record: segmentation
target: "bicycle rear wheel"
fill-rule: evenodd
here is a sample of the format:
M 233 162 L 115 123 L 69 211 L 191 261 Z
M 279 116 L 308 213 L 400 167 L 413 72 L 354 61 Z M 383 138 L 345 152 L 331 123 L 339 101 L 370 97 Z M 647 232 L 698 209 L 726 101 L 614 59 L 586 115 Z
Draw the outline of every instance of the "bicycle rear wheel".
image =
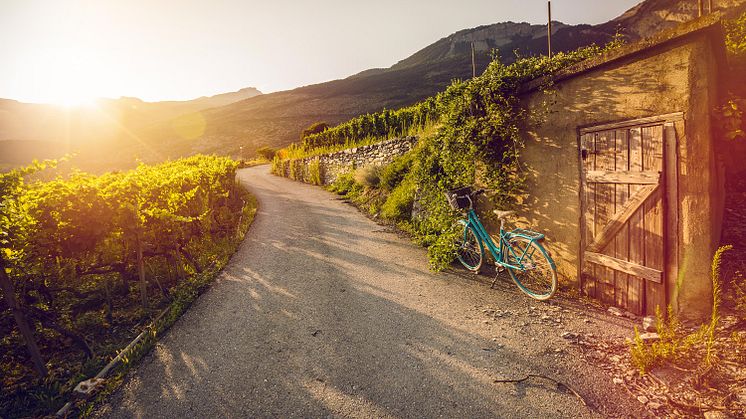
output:
M 465 224 L 458 223 L 458 227 L 463 226 L 463 232 L 457 236 L 456 243 L 456 254 L 457 258 L 465 268 L 473 272 L 478 273 L 482 265 L 484 257 L 484 250 L 483 245 L 471 227 Z
M 540 243 L 521 237 L 512 237 L 508 241 L 513 251 L 505 249 L 505 259 L 509 264 L 522 267 L 519 269 L 508 268 L 511 277 L 521 291 L 533 298 L 539 300 L 549 299 L 557 289 L 557 278 L 555 266 L 547 252 Z

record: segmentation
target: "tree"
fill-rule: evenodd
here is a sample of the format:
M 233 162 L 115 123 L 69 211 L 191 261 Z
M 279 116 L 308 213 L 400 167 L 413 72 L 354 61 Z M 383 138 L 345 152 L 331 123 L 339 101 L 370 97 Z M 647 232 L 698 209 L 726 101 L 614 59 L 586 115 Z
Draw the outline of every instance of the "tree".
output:
M 265 146 L 256 150 L 256 154 L 261 157 L 271 161 L 274 157 L 276 150 L 273 148 L 266 146 Z
M 308 127 L 302 131 L 300 138 L 301 142 L 303 141 L 305 137 L 310 135 L 317 134 L 329 129 L 329 125 L 325 122 L 316 122 Z

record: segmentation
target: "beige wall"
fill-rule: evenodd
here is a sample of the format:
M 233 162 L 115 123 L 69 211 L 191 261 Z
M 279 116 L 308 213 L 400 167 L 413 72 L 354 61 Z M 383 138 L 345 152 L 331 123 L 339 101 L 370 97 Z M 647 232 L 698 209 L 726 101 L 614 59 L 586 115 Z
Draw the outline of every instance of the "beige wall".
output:
M 708 310 L 711 291 L 708 273 L 712 254 L 719 239 L 722 199 L 719 195 L 722 182 L 716 175 L 710 132 L 710 110 L 714 104 L 716 88 L 714 56 L 707 35 L 701 34 L 651 49 L 558 82 L 548 94 L 536 91 L 524 95 L 522 101 L 533 115 L 524 130 L 526 145 L 522 157 L 528 176 L 528 195 L 519 209 L 524 225 L 544 231 L 563 282 L 576 286 L 579 259 L 580 229 L 578 134 L 579 127 L 679 112 L 684 112 L 684 122 L 676 124 L 680 158 L 679 174 L 681 287 L 679 297 L 680 307 L 688 306 L 694 316 L 701 316 Z M 674 296 L 672 288 L 668 295 Z

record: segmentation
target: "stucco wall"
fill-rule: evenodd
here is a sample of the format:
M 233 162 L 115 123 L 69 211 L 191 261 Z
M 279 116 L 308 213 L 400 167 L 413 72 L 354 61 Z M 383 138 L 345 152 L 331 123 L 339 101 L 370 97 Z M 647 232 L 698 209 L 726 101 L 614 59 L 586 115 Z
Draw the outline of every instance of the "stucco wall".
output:
M 522 97 L 523 105 L 533 113 L 524 130 L 526 145 L 522 158 L 529 175 L 527 189 L 530 193 L 518 209 L 524 223 L 545 232 L 563 280 L 577 283 L 580 248 L 580 197 L 579 128 L 678 112 L 684 112 L 684 122 L 675 124 L 679 147 L 679 263 L 680 269 L 679 290 L 672 284 L 667 291 L 671 300 L 678 296 L 678 307 L 687 307 L 687 316 L 700 317 L 709 312 L 711 289 L 708 271 L 712 255 L 718 242 L 722 215 L 722 180 L 717 173 L 710 131 L 710 111 L 716 102 L 715 59 L 708 35 L 694 35 L 684 40 L 678 40 L 565 79 L 557 83 L 549 94 L 539 91 L 529 92 Z

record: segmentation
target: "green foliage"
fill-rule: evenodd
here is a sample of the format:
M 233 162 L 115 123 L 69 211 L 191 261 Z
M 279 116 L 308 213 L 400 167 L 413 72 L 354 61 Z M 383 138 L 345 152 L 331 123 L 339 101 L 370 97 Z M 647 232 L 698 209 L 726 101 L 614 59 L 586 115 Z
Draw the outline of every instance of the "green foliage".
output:
M 381 216 L 385 219 L 396 221 L 410 221 L 416 188 L 413 181 L 409 180 L 400 183 L 391 191 L 381 208 Z M 382 175 L 382 184 L 384 183 Z
M 354 172 L 349 172 L 338 175 L 335 181 L 330 185 L 328 189 L 332 192 L 336 193 L 340 195 L 346 195 L 354 193 L 359 193 L 363 187 L 357 183 L 356 183 L 355 179 Z
M 426 127 L 430 122 L 438 119 L 438 101 L 437 97 L 431 97 L 417 104 L 394 111 L 387 109 L 377 113 L 362 115 L 329 129 L 315 134 L 303 135 L 302 140 L 304 150 L 309 150 L 321 147 L 337 145 L 345 145 L 352 146 L 367 138 L 373 137 L 381 140 L 410 134 Z
M 60 392 L 69 392 L 85 361 L 85 349 L 90 343 L 95 366 L 104 363 L 136 324 L 146 321 L 151 312 L 176 297 L 184 283 L 218 269 L 226 263 L 252 219 L 255 204 L 249 195 L 235 184 L 236 161 L 213 156 L 194 156 L 154 166 L 142 165 L 133 170 L 96 176 L 78 172 L 49 181 L 28 181 L 29 174 L 48 164 L 39 164 L 0 175 L 0 264 L 11 279 L 16 296 L 30 320 L 52 373 L 46 380 L 61 386 L 50 398 L 50 406 L 60 402 Z M 20 405 L 29 416 L 44 413 L 45 402 L 30 400 L 27 395 L 44 390 L 44 382 L 31 380 L 32 374 L 12 323 L 0 322 L 3 334 L 14 338 L 0 341 L 3 371 L 0 398 L 0 416 L 8 416 L 7 407 L 15 412 Z M 132 285 L 137 282 L 138 246 L 142 251 L 148 285 L 149 310 L 139 308 L 139 296 Z M 112 321 L 118 326 L 109 332 Z
M 746 58 L 746 12 L 743 12 L 738 18 L 725 22 L 726 48 L 729 54 L 731 54 L 735 57 L 741 59 Z
M 703 325 L 695 332 L 688 334 L 684 334 L 680 323 L 675 315 L 671 306 L 668 307 L 667 320 L 663 319 L 659 308 L 656 309 L 658 340 L 650 344 L 646 344 L 641 337 L 639 331 L 635 327 L 635 336 L 630 348 L 631 359 L 633 363 L 639 370 L 641 375 L 666 362 L 671 362 L 692 357 L 689 351 L 695 344 L 704 343 L 705 352 L 702 361 L 704 367 L 711 367 L 715 358 L 714 348 L 715 334 L 719 321 L 719 312 L 722 291 L 721 272 L 722 259 L 725 252 L 731 250 L 733 246 L 727 245 L 719 248 L 714 255 L 711 267 L 711 277 L 713 289 L 712 311 L 709 323 Z
M 359 184 L 365 187 L 370 188 L 375 188 L 379 186 L 380 182 L 380 177 L 381 167 L 377 165 L 368 165 L 363 167 L 356 169 L 355 174 L 355 181 Z
M 724 105 L 718 106 L 715 110 L 715 117 L 718 123 L 717 128 L 722 134 L 725 139 L 730 140 L 746 140 L 746 113 L 743 111 L 746 110 L 746 98 L 741 98 L 731 93 Z
M 328 123 L 324 122 L 316 122 L 303 130 L 300 135 L 301 142 L 305 142 L 305 139 L 310 136 L 318 135 L 329 129 Z
M 317 158 L 311 161 L 308 165 L 309 177 L 308 181 L 312 184 L 317 185 L 323 185 L 323 178 L 322 167 L 319 159 Z
M 268 146 L 264 146 L 256 150 L 256 154 L 260 157 L 265 159 L 268 161 L 272 161 L 277 151 L 273 148 Z
M 396 158 L 389 164 L 383 167 L 380 172 L 380 186 L 386 190 L 391 191 L 399 185 L 410 170 L 413 164 L 414 153 L 410 152 Z
M 711 274 L 713 298 L 712 310 L 710 323 L 707 327 L 706 349 L 705 362 L 708 366 L 712 364 L 713 352 L 713 347 L 715 335 L 715 331 L 719 321 L 719 311 L 721 299 L 722 286 L 721 277 L 721 268 L 723 255 L 728 251 L 732 249 L 733 245 L 726 245 L 718 248 L 714 255 L 711 267 Z
M 418 204 L 425 210 L 407 226 L 416 240 L 428 246 L 431 264 L 434 269 L 445 268 L 453 260 L 453 235 L 450 231 L 455 215 L 444 198 L 443 192 L 453 188 L 477 183 L 494 191 L 490 198 L 494 206 L 509 208 L 524 191 L 525 176 L 520 164 L 519 155 L 523 147 L 520 128 L 528 113 L 520 106 L 518 96 L 519 87 L 527 82 L 552 73 L 620 45 L 616 40 L 606 48 L 591 46 L 569 53 L 559 53 L 551 57 L 524 57 L 507 66 L 497 61 L 492 62 L 481 76 L 465 81 L 455 81 L 444 91 L 418 104 L 394 111 L 386 109 L 378 113 L 363 115 L 317 134 L 305 136 L 302 145 L 294 145 L 278 153 L 283 158 L 307 156 L 322 150 L 327 152 L 336 148 L 415 133 L 419 134 L 418 144 L 413 151 L 385 168 L 377 178 L 364 176 L 357 179 L 357 184 L 363 184 L 370 188 L 379 185 L 384 192 L 393 191 L 381 208 L 389 218 L 398 219 L 413 200 L 416 189 Z M 401 182 L 409 182 L 408 186 L 393 193 Z

